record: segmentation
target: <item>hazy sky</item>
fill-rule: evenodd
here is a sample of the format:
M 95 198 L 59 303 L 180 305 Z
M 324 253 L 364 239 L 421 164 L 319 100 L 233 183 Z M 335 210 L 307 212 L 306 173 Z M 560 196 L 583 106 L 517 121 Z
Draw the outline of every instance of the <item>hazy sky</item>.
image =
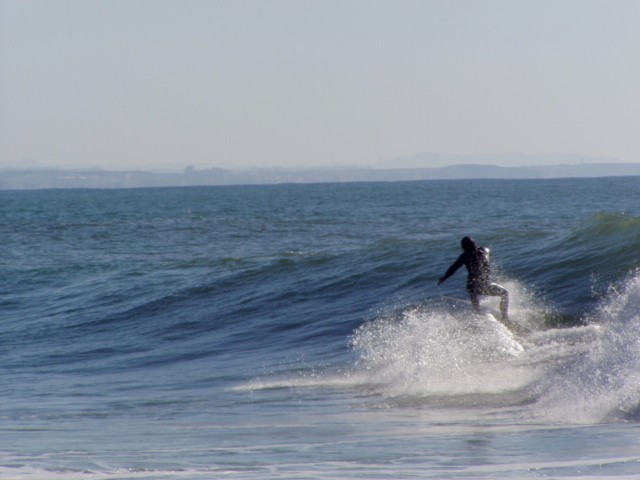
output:
M 137 0 L 0 0 L 0 167 L 29 157 L 42 165 L 123 168 L 286 166 L 373 165 L 401 156 L 428 152 L 458 154 L 483 153 L 565 153 L 614 157 L 622 161 L 640 162 L 640 1 L 634 0 L 334 0 Z

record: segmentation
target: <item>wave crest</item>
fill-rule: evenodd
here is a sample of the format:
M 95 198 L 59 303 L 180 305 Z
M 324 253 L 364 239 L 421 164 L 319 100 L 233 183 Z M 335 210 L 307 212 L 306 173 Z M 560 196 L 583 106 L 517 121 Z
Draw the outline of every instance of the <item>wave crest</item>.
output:
M 366 372 L 372 383 L 377 384 L 389 395 L 457 395 L 481 393 L 497 393 L 514 390 L 523 385 L 518 376 L 502 375 L 497 379 L 493 372 L 521 352 L 523 348 L 509 331 L 489 314 L 464 316 L 446 311 L 415 309 L 402 312 L 399 318 L 383 318 L 363 325 L 355 333 L 352 339 L 352 346 L 360 355 L 356 368 L 361 372 Z
M 548 373 L 542 385 L 543 391 L 537 405 L 538 413 L 549 419 L 564 421 L 568 419 L 577 423 L 595 423 L 610 421 L 640 420 L 640 334 L 640 271 L 635 271 L 616 288 L 612 288 L 595 313 L 590 317 L 590 321 L 601 325 L 597 335 L 589 342 L 588 347 Z

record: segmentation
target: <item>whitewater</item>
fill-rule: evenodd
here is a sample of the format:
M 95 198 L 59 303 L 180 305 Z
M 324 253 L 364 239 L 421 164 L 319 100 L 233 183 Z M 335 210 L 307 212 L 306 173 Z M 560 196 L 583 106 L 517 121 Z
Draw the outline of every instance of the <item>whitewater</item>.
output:
M 0 439 L 0 479 L 299 479 L 400 478 L 505 479 L 640 478 L 640 177 L 589 179 L 440 181 L 106 190 L 0 191 L 0 236 L 4 247 L 0 263 Z M 468 303 L 463 269 L 441 286 L 436 283 L 460 252 L 460 239 L 468 234 L 493 251 L 493 278 L 511 292 L 510 323 L 498 322 L 498 299 L 484 298 L 480 315 Z

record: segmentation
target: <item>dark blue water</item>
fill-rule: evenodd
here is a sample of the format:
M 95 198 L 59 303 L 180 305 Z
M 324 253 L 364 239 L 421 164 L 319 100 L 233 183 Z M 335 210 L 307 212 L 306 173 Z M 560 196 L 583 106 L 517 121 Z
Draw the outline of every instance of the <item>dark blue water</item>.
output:
M 510 478 L 633 477 L 640 473 L 640 444 L 636 437 L 640 413 L 640 178 L 623 178 L 514 181 L 451 181 L 113 190 L 0 191 L 0 376 L 2 380 L 0 478 L 407 478 Z M 466 234 L 492 249 L 494 279 L 510 290 L 512 324 L 508 330 L 487 313 L 475 316 L 467 303 L 462 270 L 438 288 L 437 280 L 460 253 L 459 240 Z M 496 311 L 496 299 L 484 299 L 483 310 Z

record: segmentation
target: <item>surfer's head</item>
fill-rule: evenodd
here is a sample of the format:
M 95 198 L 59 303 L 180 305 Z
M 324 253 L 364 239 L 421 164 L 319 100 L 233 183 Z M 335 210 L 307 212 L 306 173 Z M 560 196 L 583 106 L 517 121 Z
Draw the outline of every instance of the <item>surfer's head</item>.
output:
M 461 245 L 462 249 L 466 252 L 470 252 L 476 249 L 476 244 L 474 240 L 470 237 L 466 236 L 461 241 Z

